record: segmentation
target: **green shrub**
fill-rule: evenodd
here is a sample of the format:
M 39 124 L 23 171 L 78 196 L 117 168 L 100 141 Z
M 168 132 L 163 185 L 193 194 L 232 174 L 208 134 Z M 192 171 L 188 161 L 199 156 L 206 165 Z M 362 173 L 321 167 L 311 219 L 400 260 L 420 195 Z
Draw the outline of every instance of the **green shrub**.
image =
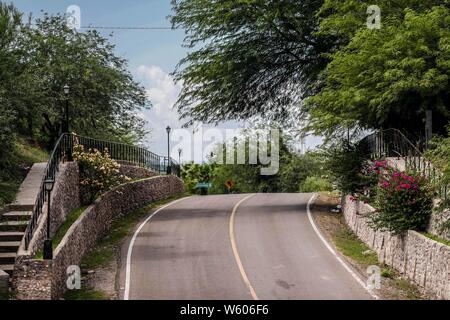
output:
M 375 204 L 377 211 L 371 218 L 371 225 L 377 230 L 389 231 L 395 234 L 401 234 L 409 230 L 424 231 L 428 225 L 433 206 L 433 193 L 426 179 L 416 172 L 405 172 L 397 171 L 389 167 L 384 162 L 376 162 L 374 169 L 378 174 L 379 178 L 379 183 L 376 190 L 376 199 Z
M 195 188 L 198 183 L 207 183 L 211 182 L 211 180 L 215 166 L 211 164 L 201 164 L 189 163 L 191 164 L 186 164 L 182 166 L 181 171 L 181 176 L 184 182 L 186 191 L 193 193 L 197 193 L 198 190 Z
M 311 176 L 306 178 L 304 182 L 300 184 L 300 192 L 304 192 L 306 193 L 310 192 L 327 191 L 332 191 L 332 186 L 330 182 L 325 178 L 315 176 Z
M 82 199 L 83 204 L 90 204 L 101 194 L 123 183 L 130 181 L 132 179 L 120 174 L 120 165 L 115 160 L 111 159 L 107 149 L 103 153 L 95 149 L 85 152 L 83 145 L 78 145 L 74 147 L 74 152 L 73 154 L 74 160 L 78 162 L 80 169 L 80 184 L 82 188 Z
M 4 169 L 8 163 L 9 157 L 13 151 L 15 138 L 16 136 L 13 130 L 13 126 L 10 124 L 13 122 L 14 118 L 7 113 L 9 112 L 7 109 L 6 113 L 0 114 L 0 169 Z
M 450 184 L 450 127 L 448 135 L 446 138 L 438 136 L 433 138 L 429 144 L 429 148 L 425 154 L 426 158 L 430 160 L 436 168 L 438 168 L 443 174 L 443 183 Z
M 325 153 L 327 158 L 325 169 L 329 172 L 338 190 L 339 190 L 344 194 L 365 194 L 373 187 L 374 181 L 372 177 L 366 174 L 369 170 L 370 165 L 368 161 L 369 159 L 369 152 L 366 151 L 364 145 L 354 144 L 346 142 L 328 147 Z

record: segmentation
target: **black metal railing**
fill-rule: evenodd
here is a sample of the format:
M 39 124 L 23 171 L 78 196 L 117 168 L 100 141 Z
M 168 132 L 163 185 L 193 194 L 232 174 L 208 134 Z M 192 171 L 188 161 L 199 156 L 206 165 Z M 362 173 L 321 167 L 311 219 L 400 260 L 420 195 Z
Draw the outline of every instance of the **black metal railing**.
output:
M 396 129 L 387 129 L 385 130 L 381 130 L 365 137 L 359 143 L 370 155 L 372 159 L 395 158 L 404 161 L 405 169 L 412 170 L 419 172 L 438 188 L 438 196 L 442 199 L 446 200 L 450 197 L 449 193 L 450 189 L 448 185 L 442 183 L 442 173 L 434 167 L 432 163 L 424 157 L 423 153 L 426 147 L 422 140 L 415 144 L 410 141 L 402 132 Z
M 57 173 L 59 172 L 60 164 L 67 160 L 71 157 L 75 145 L 82 145 L 85 150 L 94 149 L 104 152 L 106 149 L 112 158 L 119 162 L 138 166 L 146 168 L 161 174 L 166 174 L 170 165 L 172 175 L 180 176 L 180 165 L 171 158 L 157 155 L 144 148 L 127 144 L 90 138 L 72 134 L 63 134 L 57 141 L 48 161 L 38 195 L 33 209 L 31 218 L 27 227 L 24 238 L 25 244 L 25 249 L 28 250 L 30 242 L 34 234 L 39 218 L 43 211 L 44 204 L 47 200 L 47 191 L 45 193 L 44 182 L 50 179 L 55 180 Z

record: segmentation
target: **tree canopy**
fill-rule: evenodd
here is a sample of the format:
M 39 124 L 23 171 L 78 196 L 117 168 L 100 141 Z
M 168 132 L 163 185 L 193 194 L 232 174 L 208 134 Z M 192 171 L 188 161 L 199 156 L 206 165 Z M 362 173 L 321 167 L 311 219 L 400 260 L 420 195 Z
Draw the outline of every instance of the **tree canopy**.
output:
M 69 102 L 69 106 L 71 130 L 77 133 L 100 138 L 111 138 L 128 142 L 136 142 L 143 138 L 146 132 L 144 128 L 145 122 L 138 114 L 141 109 L 149 107 L 144 88 L 134 81 L 127 67 L 127 61 L 116 55 L 114 45 L 96 31 L 78 32 L 67 27 L 65 15 L 51 15 L 43 13 L 41 18 L 26 21 L 21 14 L 14 6 L 0 3 L 0 100 L 2 132 L 17 133 L 34 138 L 51 146 L 62 132 L 62 125 L 65 114 L 66 97 Z M 63 88 L 67 84 L 70 88 L 69 96 L 65 97 Z
M 183 118 L 207 122 L 235 119 L 247 119 L 259 114 L 267 119 L 289 119 L 291 108 L 301 103 L 303 96 L 314 92 L 317 75 L 324 67 L 327 61 L 323 54 L 328 48 L 330 40 L 326 37 L 319 38 L 314 35 L 318 28 L 317 10 L 322 6 L 322 1 L 314 0 L 229 0 L 221 1 L 199 0 L 172 0 L 174 14 L 171 17 L 173 27 L 186 29 L 185 45 L 192 50 L 180 63 L 175 73 L 176 79 L 183 82 L 183 89 L 177 104 L 179 110 Z
M 288 125 L 295 115 L 308 123 L 304 132 L 313 132 L 329 137 L 340 137 L 350 129 L 375 129 L 393 127 L 410 133 L 421 134 L 424 130 L 425 110 L 433 110 L 434 131 L 442 134 L 450 118 L 449 111 L 449 0 L 380 0 L 376 1 L 332 0 L 280 0 L 276 1 L 250 0 L 232 1 L 172 0 L 174 13 L 171 18 L 173 27 L 184 28 L 186 32 L 185 45 L 191 49 L 175 71 L 176 79 L 184 83 L 177 105 L 183 118 L 208 122 L 236 119 L 250 119 L 255 116 L 267 119 L 277 119 Z M 367 28 L 368 9 L 373 4 L 381 8 L 381 29 Z
M 353 6 L 346 7 L 346 13 L 339 10 L 322 21 L 322 32 L 329 33 L 339 29 L 342 37 L 349 37 L 349 43 L 333 54 L 332 59 L 324 73 L 325 82 L 320 93 L 308 100 L 311 119 L 310 127 L 317 133 L 329 136 L 341 129 L 360 127 L 365 129 L 394 127 L 410 133 L 424 131 L 425 110 L 433 110 L 434 132 L 443 133 L 450 118 L 449 84 L 450 70 L 450 10 L 444 5 L 431 7 L 437 1 L 408 1 L 408 7 L 403 6 L 401 0 L 397 7 L 390 7 L 384 2 L 380 3 L 391 10 L 382 11 L 384 15 L 382 29 L 372 30 L 361 26 L 364 18 L 352 16 Z M 342 1 L 348 4 L 353 1 Z M 331 5 L 326 3 L 323 8 Z

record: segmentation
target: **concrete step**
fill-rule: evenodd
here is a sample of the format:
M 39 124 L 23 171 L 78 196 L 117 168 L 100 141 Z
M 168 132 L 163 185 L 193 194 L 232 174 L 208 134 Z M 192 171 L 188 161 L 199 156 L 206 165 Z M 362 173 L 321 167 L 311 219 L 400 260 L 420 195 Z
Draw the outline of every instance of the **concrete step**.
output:
M 4 211 L 32 211 L 34 208 L 34 204 L 24 204 L 26 205 L 18 204 L 10 204 L 8 205 L 7 205 Z
M 4 232 L 0 232 L 0 242 L 15 241 L 21 241 L 24 235 L 24 232 L 16 232 L 2 231 Z
M 32 212 L 30 211 L 13 211 L 5 213 L 0 217 L 1 218 L 0 220 L 7 221 L 26 221 L 30 220 Z
M 16 253 L 19 247 L 21 242 L 17 241 L 8 241 L 4 242 L 0 242 L 0 252 L 12 252 Z
M 16 253 L 12 252 L 1 253 L 0 251 L 0 265 L 10 265 L 15 263 Z
M 7 273 L 8 273 L 11 277 L 14 270 L 14 264 L 10 265 L 0 265 L 0 270 L 2 270 Z
M 0 222 L 0 231 L 25 231 L 26 228 L 28 224 L 28 221 L 7 221 L 5 222 Z

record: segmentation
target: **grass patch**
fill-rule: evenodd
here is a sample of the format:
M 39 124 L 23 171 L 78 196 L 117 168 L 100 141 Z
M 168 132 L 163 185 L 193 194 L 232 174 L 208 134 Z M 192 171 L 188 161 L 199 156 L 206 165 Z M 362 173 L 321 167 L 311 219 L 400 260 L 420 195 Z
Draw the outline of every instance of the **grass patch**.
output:
M 336 232 L 333 237 L 333 241 L 335 242 L 337 248 L 345 255 L 349 257 L 359 263 L 365 266 L 375 265 L 379 264 L 377 255 L 367 246 L 361 241 L 357 237 L 349 228 L 344 228 Z
M 385 278 L 394 279 L 396 275 L 396 272 L 392 269 L 389 267 L 384 267 L 381 271 L 381 276 Z
M 9 157 L 4 163 L 1 163 L 0 172 L 0 209 L 6 205 L 14 201 L 15 197 L 22 182 L 25 178 L 28 172 L 28 170 L 34 163 L 41 162 L 47 162 L 48 158 L 48 153 L 45 151 L 35 143 L 22 138 L 18 138 L 14 145 L 14 148 Z
M 404 279 L 398 278 L 393 280 L 393 285 L 405 295 L 407 299 L 414 300 L 422 300 L 423 298 L 415 285 L 412 284 L 408 281 Z
M 65 295 L 65 299 L 68 300 L 108 300 L 108 296 L 102 291 L 89 288 L 83 288 L 79 290 L 68 291 Z
M 8 181 L 0 181 L 0 209 L 2 208 L 6 205 L 13 202 L 20 186 L 20 181 L 16 180 L 10 180 Z
M 88 207 L 81 207 L 72 211 L 67 217 L 65 222 L 59 227 L 52 240 L 53 251 L 57 248 L 58 244 L 59 245 L 69 229 L 73 224 L 81 215 L 87 208 Z M 36 254 L 36 259 L 43 259 L 43 253 L 44 252 L 40 251 Z
M 116 258 L 116 253 L 120 242 L 128 236 L 138 221 L 139 221 L 149 213 L 149 211 L 168 203 L 176 199 L 187 196 L 187 194 L 174 196 L 167 199 L 155 202 L 143 208 L 137 210 L 123 217 L 118 219 L 112 223 L 111 228 L 107 235 L 100 240 L 88 256 L 84 259 L 82 264 L 85 268 L 92 269 L 99 267 L 106 266 Z
M 0 301 L 9 300 L 10 298 L 10 296 L 9 291 L 0 289 Z
M 425 236 L 428 237 L 428 238 L 440 243 L 444 244 L 448 246 L 450 246 L 450 241 L 443 239 L 430 233 L 421 233 Z
M 107 235 L 98 241 L 97 243 L 90 253 L 82 260 L 81 267 L 85 270 L 92 270 L 97 268 L 106 267 L 117 259 L 117 255 L 120 249 L 121 242 L 128 236 L 138 222 L 148 215 L 151 210 L 183 197 L 189 196 L 189 194 L 180 194 L 164 200 L 154 202 L 147 206 L 131 213 L 114 221 Z M 85 287 L 81 290 L 75 291 L 68 291 L 64 297 L 67 300 L 105 300 L 109 299 L 106 293 L 93 288 Z

